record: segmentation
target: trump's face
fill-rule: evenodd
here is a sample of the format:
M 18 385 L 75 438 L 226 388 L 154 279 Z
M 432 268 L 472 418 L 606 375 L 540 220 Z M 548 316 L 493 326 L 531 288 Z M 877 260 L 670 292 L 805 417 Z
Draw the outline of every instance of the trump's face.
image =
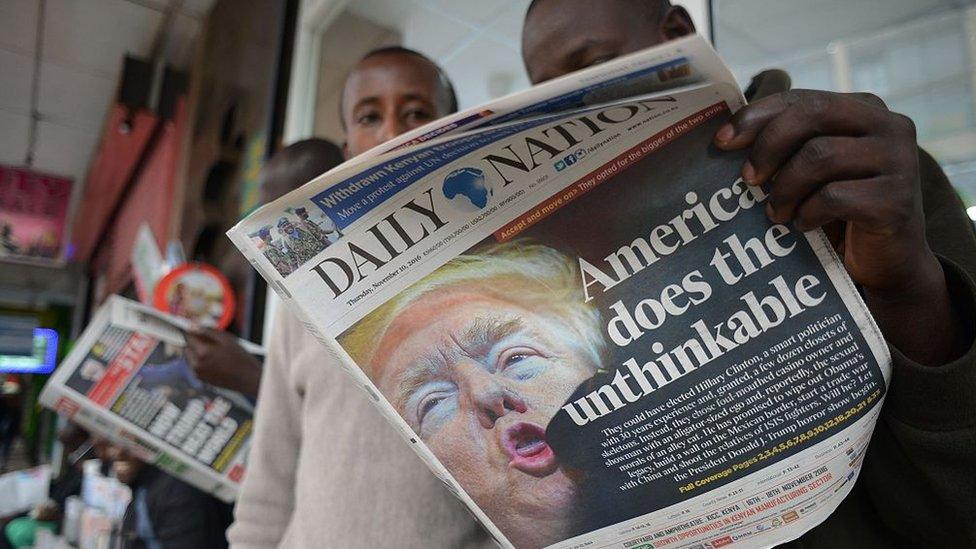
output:
M 370 365 L 380 389 L 475 501 L 503 530 L 517 532 L 512 541 L 521 546 L 546 545 L 571 518 L 576 486 L 560 469 L 545 437 L 545 427 L 579 384 L 591 376 L 595 368 L 592 357 L 576 348 L 581 337 L 556 318 L 531 311 L 504 298 L 488 294 L 474 286 L 438 290 L 413 302 L 396 317 L 382 338 Z

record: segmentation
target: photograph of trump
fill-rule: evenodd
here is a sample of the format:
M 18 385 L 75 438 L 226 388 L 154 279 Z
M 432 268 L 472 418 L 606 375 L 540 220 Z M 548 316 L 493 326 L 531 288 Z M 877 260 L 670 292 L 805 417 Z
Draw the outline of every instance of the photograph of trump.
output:
M 481 245 L 457 257 L 381 306 L 344 333 L 338 340 L 400 414 L 472 498 L 517 547 L 541 547 L 564 539 L 578 532 L 580 487 L 560 466 L 545 436 L 548 424 L 579 385 L 593 376 L 604 361 L 606 350 L 598 311 L 584 302 L 577 260 L 552 248 L 525 240 Z

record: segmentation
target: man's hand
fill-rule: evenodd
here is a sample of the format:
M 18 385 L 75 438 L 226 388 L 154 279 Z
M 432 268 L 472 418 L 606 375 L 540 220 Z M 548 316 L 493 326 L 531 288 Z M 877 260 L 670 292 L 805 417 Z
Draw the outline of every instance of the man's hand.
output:
M 205 328 L 197 328 L 186 332 L 187 348 L 187 357 L 197 377 L 208 384 L 236 391 L 252 398 L 257 396 L 262 368 L 261 363 L 241 347 L 233 335 Z
M 742 177 L 749 185 L 765 185 L 769 195 L 766 211 L 771 220 L 780 223 L 793 222 L 797 228 L 806 231 L 823 227 L 830 233 L 852 279 L 863 287 L 866 301 L 888 340 L 909 357 L 926 364 L 940 364 L 954 357 L 958 352 L 951 305 L 942 267 L 925 240 L 925 223 L 921 202 L 918 154 L 914 124 L 906 116 L 890 112 L 881 99 L 869 94 L 846 94 L 796 89 L 764 98 L 741 109 L 715 136 L 716 146 L 730 151 L 752 147 L 749 158 L 742 168 Z

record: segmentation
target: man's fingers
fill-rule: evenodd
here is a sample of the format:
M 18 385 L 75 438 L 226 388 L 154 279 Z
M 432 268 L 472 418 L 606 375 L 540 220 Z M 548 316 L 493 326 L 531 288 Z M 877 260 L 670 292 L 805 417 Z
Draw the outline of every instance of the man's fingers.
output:
M 204 328 L 195 328 L 184 332 L 184 336 L 186 343 L 186 353 L 192 367 L 196 368 L 207 352 L 207 348 L 212 347 L 215 343 L 215 335 L 211 330 Z
M 823 226 L 835 220 L 873 225 L 889 224 L 897 214 L 890 211 L 878 198 L 879 193 L 883 193 L 885 188 L 884 177 L 866 179 L 835 181 L 823 186 L 803 202 L 796 211 L 793 222 L 800 231 L 809 231 Z
M 753 139 L 749 160 L 743 168 L 743 176 L 749 184 L 761 184 L 770 180 L 790 157 L 797 153 L 806 142 L 817 136 L 862 136 L 881 125 L 884 113 L 881 109 L 851 97 L 834 94 L 811 94 L 806 95 L 766 123 Z
M 715 137 L 715 142 L 719 147 L 731 150 L 744 148 L 750 145 L 757 135 L 770 120 L 784 111 L 789 107 L 788 100 L 784 93 L 780 93 L 765 97 L 745 106 L 735 113 L 727 124 L 720 128 Z
M 752 184 L 760 184 L 769 180 L 786 160 L 791 156 L 808 140 L 818 135 L 840 135 L 857 136 L 866 134 L 881 124 L 888 111 L 880 100 L 870 100 L 868 94 L 843 94 L 806 90 L 795 90 L 764 98 L 741 109 L 732 118 L 716 135 L 716 144 L 723 149 L 737 149 L 752 147 L 750 158 L 743 169 L 743 179 Z
M 773 214 L 771 219 L 782 224 L 791 220 L 802 202 L 821 187 L 833 181 L 861 179 L 878 175 L 877 167 L 883 159 L 885 151 L 876 140 L 869 138 L 837 137 L 824 137 L 820 136 L 807 141 L 794 155 L 790 157 L 768 185 L 769 204 Z
M 864 92 L 854 92 L 847 95 L 855 99 L 883 109 L 888 110 L 887 104 L 878 96 L 872 93 Z
M 185 351 L 186 357 L 189 364 L 195 370 L 198 366 L 200 361 L 201 355 L 195 344 L 194 345 L 191 341 L 190 337 L 187 337 L 187 345 Z
M 762 98 L 747 105 L 734 114 L 727 125 L 720 129 L 716 136 L 716 142 L 720 147 L 728 149 L 741 149 L 752 145 L 754 141 L 766 126 L 774 119 L 795 106 L 803 103 L 823 101 L 824 92 L 808 90 L 791 90 Z
M 187 331 L 186 334 L 201 344 L 214 343 L 218 340 L 220 333 L 210 328 L 199 326 L 195 326 Z

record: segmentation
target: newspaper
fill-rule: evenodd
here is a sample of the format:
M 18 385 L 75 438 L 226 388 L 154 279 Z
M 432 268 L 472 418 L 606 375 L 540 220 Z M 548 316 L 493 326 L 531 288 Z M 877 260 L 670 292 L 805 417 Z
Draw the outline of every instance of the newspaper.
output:
M 764 214 L 765 191 L 744 183 L 738 175 L 747 153 L 721 152 L 712 145 L 713 135 L 745 101 L 723 63 L 699 36 L 586 70 L 480 108 L 504 121 L 417 140 L 446 127 L 442 121 L 387 149 L 347 163 L 256 211 L 228 234 L 310 331 L 328 347 L 435 473 L 504 547 L 768 547 L 796 538 L 826 518 L 850 491 L 878 415 L 890 374 L 890 358 L 880 333 L 824 234 L 773 223 Z M 639 91 L 596 104 L 576 103 L 540 114 L 538 106 L 623 74 L 617 89 Z M 672 66 L 638 77 L 654 82 L 649 92 L 620 65 L 651 66 L 690 51 L 683 73 L 694 76 L 662 90 Z M 331 244 L 315 237 L 316 225 L 328 221 L 344 236 Z M 304 249 L 295 269 L 276 269 L 281 252 Z M 292 227 L 274 234 L 283 217 Z M 315 214 L 292 218 L 298 207 Z
M 104 436 L 129 449 L 139 458 L 229 503 L 235 499 L 245 471 L 246 458 L 253 426 L 253 404 L 242 395 L 206 384 L 196 378 L 186 358 L 184 332 L 189 326 L 187 322 L 125 298 L 113 295 L 98 311 L 72 350 L 48 381 L 40 397 L 41 404 L 65 415 L 92 433 Z M 250 342 L 240 341 L 245 350 L 256 355 L 263 355 L 263 350 Z

